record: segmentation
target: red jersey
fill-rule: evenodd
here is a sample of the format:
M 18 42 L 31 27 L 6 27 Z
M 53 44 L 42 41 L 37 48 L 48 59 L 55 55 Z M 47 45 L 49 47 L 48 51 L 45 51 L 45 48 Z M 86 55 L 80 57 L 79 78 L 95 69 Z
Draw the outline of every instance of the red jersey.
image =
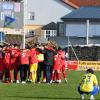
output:
M 30 64 L 38 63 L 37 54 L 35 47 L 34 49 L 33 47 L 30 51 Z
M 11 64 L 19 63 L 17 61 L 17 58 L 19 54 L 19 49 L 15 48 L 11 48 L 9 51 L 11 55 Z
M 4 56 L 2 51 L 0 51 L 0 70 L 1 72 L 4 68 L 3 57 Z
M 29 64 L 29 60 L 30 52 L 28 49 L 23 49 L 19 54 L 18 58 L 19 56 L 19 60 L 20 64 Z
M 58 52 L 58 53 L 61 59 L 60 64 L 61 64 L 61 68 L 65 69 L 66 67 L 66 63 L 65 56 L 65 52 L 61 50 L 59 51 Z
M 65 52 L 61 50 L 59 51 L 58 52 L 58 53 L 62 60 L 66 59 L 65 58 Z
M 4 64 L 6 69 L 10 69 L 11 67 L 11 56 L 9 52 L 10 51 L 6 51 L 4 57 Z
M 61 59 L 59 55 L 58 54 L 54 56 L 54 64 L 53 69 L 55 70 L 59 70 L 60 69 L 60 65 Z

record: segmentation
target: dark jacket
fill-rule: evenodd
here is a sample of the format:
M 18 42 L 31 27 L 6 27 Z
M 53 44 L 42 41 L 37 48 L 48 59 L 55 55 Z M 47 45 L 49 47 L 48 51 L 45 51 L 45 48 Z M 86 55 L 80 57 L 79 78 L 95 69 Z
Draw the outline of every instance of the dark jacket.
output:
M 54 49 L 50 48 L 45 48 L 44 51 L 44 64 L 48 66 L 52 66 L 54 62 L 54 57 L 55 53 Z

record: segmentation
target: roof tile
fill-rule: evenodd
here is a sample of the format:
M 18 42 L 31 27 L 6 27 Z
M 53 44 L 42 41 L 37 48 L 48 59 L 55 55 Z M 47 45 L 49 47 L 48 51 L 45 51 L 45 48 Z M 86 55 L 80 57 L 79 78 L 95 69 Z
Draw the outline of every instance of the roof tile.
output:
M 64 0 L 62 1 L 69 5 L 75 8 L 78 7 L 85 6 L 100 6 L 100 0 Z M 72 6 L 73 3 L 74 6 Z M 75 6 L 76 6 L 77 7 L 75 7 Z

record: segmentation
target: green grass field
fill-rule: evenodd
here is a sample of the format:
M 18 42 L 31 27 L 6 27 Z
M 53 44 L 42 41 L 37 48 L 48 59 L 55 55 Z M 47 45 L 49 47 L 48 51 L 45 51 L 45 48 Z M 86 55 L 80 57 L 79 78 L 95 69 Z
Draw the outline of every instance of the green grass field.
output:
M 84 72 L 72 71 L 67 71 L 68 77 L 68 83 L 65 83 L 64 81 L 60 84 L 54 84 L 54 83 L 50 85 L 42 84 L 44 83 L 40 84 L 31 84 L 33 83 L 27 84 L 14 84 L 0 83 L 0 100 L 79 100 L 80 96 L 77 91 L 77 88 L 78 82 L 80 78 Z M 95 72 L 95 73 L 97 76 L 99 82 L 100 82 L 100 78 L 99 74 L 100 72 Z M 100 100 L 100 94 L 99 94 L 95 96 L 95 98 L 96 100 Z M 85 95 L 86 99 L 84 100 L 88 100 L 89 96 L 90 95 Z

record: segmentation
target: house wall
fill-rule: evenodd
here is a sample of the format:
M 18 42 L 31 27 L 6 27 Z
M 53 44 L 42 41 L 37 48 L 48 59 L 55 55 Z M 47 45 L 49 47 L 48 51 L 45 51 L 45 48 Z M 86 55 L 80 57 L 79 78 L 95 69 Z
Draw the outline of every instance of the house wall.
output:
M 60 18 L 73 10 L 74 10 L 74 9 L 60 1 L 61 0 L 41 0 L 43 1 L 39 0 L 24 0 L 24 5 L 25 9 L 24 7 L 25 19 L 25 24 L 29 24 L 40 25 L 45 25 L 51 22 L 51 21 L 58 22 L 56 21 L 61 21 Z M 30 20 L 28 17 L 30 16 L 28 16 L 29 12 L 34 12 L 34 20 Z
M 66 22 L 65 27 L 65 36 L 73 36 L 82 37 L 86 37 L 86 22 Z M 96 36 L 100 36 L 100 22 L 90 22 L 89 29 L 89 37 Z
M 42 29 L 41 31 L 42 25 L 25 25 L 25 27 L 26 33 L 33 30 L 35 34 L 35 35 L 39 36 L 37 35 L 42 35 L 43 33 Z
M 68 41 L 70 42 L 69 45 L 71 42 L 71 45 L 86 45 L 86 22 L 64 22 L 64 35 L 59 37 L 50 38 L 50 40 L 56 41 L 58 45 L 62 46 L 63 47 L 67 46 L 68 45 Z M 100 22 L 90 22 L 89 29 L 89 44 L 100 44 Z M 68 39 L 69 36 L 69 40 Z
M 51 22 L 55 22 L 55 23 L 59 21 L 61 21 L 61 17 L 67 14 L 68 13 L 69 13 L 73 10 L 75 9 L 71 7 L 64 3 L 60 0 L 41 0 L 43 1 L 39 0 L 24 0 L 24 23 L 26 32 L 26 34 L 29 29 L 30 29 L 30 25 L 32 30 L 33 29 L 36 35 L 43 37 L 44 37 L 44 32 L 45 34 L 44 30 L 41 29 L 43 25 L 45 25 Z M 32 20 L 29 19 L 29 13 L 32 12 L 34 13 L 34 19 Z

